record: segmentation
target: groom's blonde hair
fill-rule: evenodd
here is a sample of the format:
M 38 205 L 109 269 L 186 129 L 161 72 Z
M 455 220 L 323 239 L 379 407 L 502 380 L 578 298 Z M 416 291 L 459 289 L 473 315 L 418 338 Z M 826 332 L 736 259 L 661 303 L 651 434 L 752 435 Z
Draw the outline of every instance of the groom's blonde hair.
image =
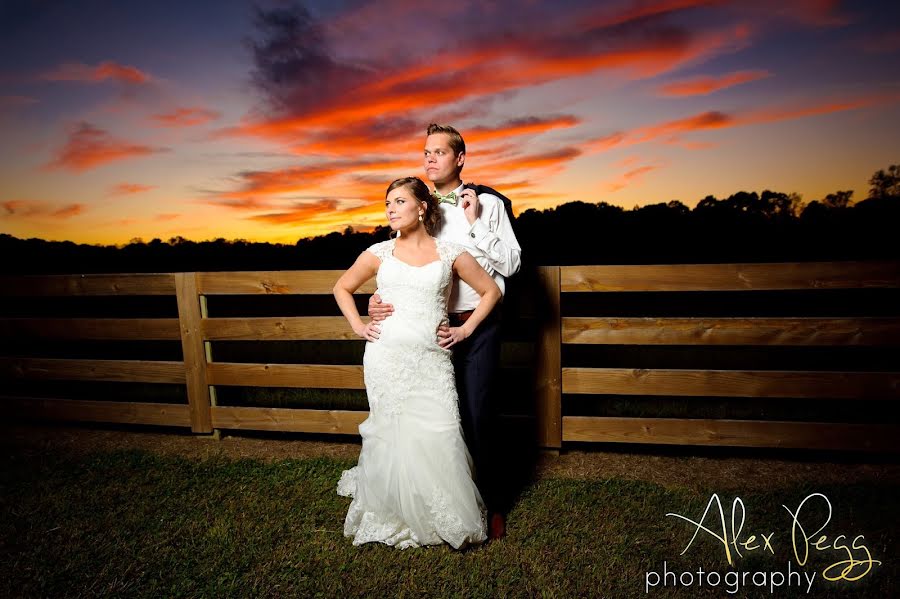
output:
M 458 130 L 451 126 L 432 123 L 427 127 L 427 135 L 442 133 L 447 135 L 450 148 L 458 155 L 466 152 L 465 142 Z

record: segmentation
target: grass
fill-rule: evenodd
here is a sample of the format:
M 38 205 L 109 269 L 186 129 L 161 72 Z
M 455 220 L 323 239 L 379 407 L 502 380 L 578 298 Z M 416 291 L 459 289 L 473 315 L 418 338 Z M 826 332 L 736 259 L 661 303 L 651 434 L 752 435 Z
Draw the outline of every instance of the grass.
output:
M 743 587 L 737 595 L 726 593 L 724 583 L 715 588 L 655 588 L 645 595 L 645 571 L 661 569 L 664 560 L 673 571 L 729 571 L 721 545 L 702 534 L 684 556 L 679 556 L 694 530 L 666 513 L 676 512 L 698 520 L 714 488 L 701 492 L 621 479 L 589 480 L 550 478 L 538 480 L 525 491 L 509 516 L 508 536 L 502 541 L 458 552 L 442 547 L 402 551 L 379 545 L 353 547 L 341 532 L 348 500 L 334 494 L 335 482 L 350 462 L 321 458 L 267 462 L 219 457 L 199 461 L 134 450 L 91 453 L 80 457 L 52 450 L 36 454 L 9 453 L 0 457 L 0 594 L 11 597 L 74 597 L 119 595 L 141 597 L 233 597 L 238 596 L 369 597 L 710 597 L 737 596 L 888 597 L 900 582 L 892 550 L 898 542 L 897 517 L 892 512 L 900 488 L 891 482 L 749 490 L 741 495 L 748 512 L 745 532 L 774 532 L 775 555 L 754 553 L 738 561 L 739 571 L 783 571 L 791 554 L 789 518 L 781 505 L 795 506 L 812 491 L 825 492 L 834 508 L 833 520 L 822 534 L 863 534 L 873 557 L 884 562 L 858 583 L 817 581 L 809 595 L 799 589 Z M 817 551 L 805 569 L 810 573 L 842 559 L 840 551 Z M 813 508 L 807 516 L 809 522 L 824 516 Z M 722 498 L 729 509 L 732 496 Z

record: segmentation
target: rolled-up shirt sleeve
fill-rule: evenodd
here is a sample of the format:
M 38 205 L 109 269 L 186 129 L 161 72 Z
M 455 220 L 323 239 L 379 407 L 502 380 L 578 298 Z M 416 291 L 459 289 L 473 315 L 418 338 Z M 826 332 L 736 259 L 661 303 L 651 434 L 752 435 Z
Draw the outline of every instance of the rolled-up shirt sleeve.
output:
M 490 194 L 480 194 L 479 198 L 483 211 L 471 226 L 469 233 L 477 248 L 481 250 L 494 270 L 505 277 L 511 276 L 519 271 L 521 264 L 521 249 L 502 201 L 498 198 Z

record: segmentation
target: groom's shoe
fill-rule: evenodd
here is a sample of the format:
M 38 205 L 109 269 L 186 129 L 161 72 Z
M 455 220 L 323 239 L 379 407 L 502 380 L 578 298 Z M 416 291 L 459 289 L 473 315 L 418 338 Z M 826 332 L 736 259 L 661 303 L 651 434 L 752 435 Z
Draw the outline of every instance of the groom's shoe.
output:
M 495 512 L 489 516 L 489 540 L 499 540 L 505 536 L 506 528 L 505 516 L 501 513 Z

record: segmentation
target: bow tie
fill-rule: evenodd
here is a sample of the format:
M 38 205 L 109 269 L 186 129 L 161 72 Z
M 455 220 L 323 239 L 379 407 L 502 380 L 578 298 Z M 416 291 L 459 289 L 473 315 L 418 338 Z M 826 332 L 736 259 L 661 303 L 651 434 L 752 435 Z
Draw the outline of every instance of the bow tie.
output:
M 458 205 L 457 204 L 457 196 L 455 192 L 451 192 L 445 195 L 442 194 L 436 190 L 431 193 L 438 201 L 440 203 L 448 203 L 454 206 Z

